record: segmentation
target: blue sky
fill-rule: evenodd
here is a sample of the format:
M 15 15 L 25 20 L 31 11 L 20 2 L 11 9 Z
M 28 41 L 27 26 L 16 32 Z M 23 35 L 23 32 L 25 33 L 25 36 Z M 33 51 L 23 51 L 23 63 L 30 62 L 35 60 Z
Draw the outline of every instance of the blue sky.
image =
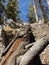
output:
M 19 4 L 19 10 L 21 11 L 20 16 L 22 21 L 27 21 L 28 19 L 27 18 L 28 8 L 28 4 L 29 0 L 18 0 Z
M 21 21 L 28 21 L 27 15 L 28 11 L 28 4 L 29 0 L 18 0 L 19 4 L 18 3 L 19 7 L 20 12 L 21 11 L 20 15 Z M 8 1 L 9 0 L 4 0 L 7 2 L 5 3 L 3 4 L 6 5 Z
M 28 21 L 27 17 L 28 9 L 28 3 L 32 1 L 33 0 L 18 0 L 19 4 L 19 10 L 21 11 L 20 16 L 22 21 Z M 40 20 L 41 17 L 40 10 L 39 6 L 37 9 L 38 11 L 37 12 Z M 47 6 L 47 2 L 43 2 L 44 5 Z M 38 6 L 38 2 L 37 4 L 36 2 L 37 6 Z M 37 2 L 37 0 L 35 1 Z
M 27 15 L 28 13 L 28 3 L 33 1 L 31 0 L 18 0 L 19 4 L 19 10 L 21 11 L 20 15 L 21 21 L 28 21 Z M 38 6 L 37 10 L 38 10 L 37 13 L 38 11 L 38 15 L 40 18 L 40 14 L 39 14 L 40 12 L 40 8 Z M 46 6 L 47 6 L 47 3 L 45 2 L 42 3 Z M 36 3 L 37 5 L 39 4 L 38 3 Z M 5 0 L 7 1 L 9 0 Z M 37 2 L 37 0 L 35 1 Z

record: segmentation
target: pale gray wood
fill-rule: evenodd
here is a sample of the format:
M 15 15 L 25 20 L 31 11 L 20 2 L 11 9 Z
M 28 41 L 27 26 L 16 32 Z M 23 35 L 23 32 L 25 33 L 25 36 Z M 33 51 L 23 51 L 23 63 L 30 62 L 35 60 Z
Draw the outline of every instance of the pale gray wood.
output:
M 49 41 L 49 39 L 47 37 L 43 37 L 43 38 L 39 40 L 36 42 L 35 43 L 23 56 L 21 60 L 19 65 L 28 65 L 29 62 L 33 59 L 34 59 L 35 56 L 41 53 L 42 50 L 44 50 L 44 48 L 48 45 Z

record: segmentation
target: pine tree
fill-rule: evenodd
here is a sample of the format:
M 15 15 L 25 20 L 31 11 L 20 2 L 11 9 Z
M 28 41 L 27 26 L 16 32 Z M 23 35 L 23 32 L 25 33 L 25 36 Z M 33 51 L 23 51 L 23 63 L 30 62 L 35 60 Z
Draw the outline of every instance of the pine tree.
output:
M 36 20 L 35 15 L 34 8 L 31 3 L 30 5 L 29 3 L 28 10 L 29 10 L 28 15 L 29 22 L 30 22 L 34 23 Z
M 42 1 L 43 0 L 38 0 L 41 11 L 42 17 L 41 15 L 42 19 L 42 23 L 44 23 L 48 21 L 47 10 L 43 9 L 47 7 L 43 6 Z
M 18 5 L 18 1 L 16 0 L 9 0 L 7 5 L 6 8 L 6 13 L 7 17 L 13 19 L 15 21 L 17 21 L 17 15 L 19 14 L 19 10 L 17 9 L 19 9 Z
M 4 2 L 6 1 L 4 0 L 0 0 L 0 24 L 3 23 L 3 13 L 5 9 L 3 3 Z

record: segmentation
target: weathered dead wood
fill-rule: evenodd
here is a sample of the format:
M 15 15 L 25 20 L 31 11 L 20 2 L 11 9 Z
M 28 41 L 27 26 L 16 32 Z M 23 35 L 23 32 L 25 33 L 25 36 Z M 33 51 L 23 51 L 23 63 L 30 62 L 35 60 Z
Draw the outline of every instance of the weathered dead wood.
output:
M 26 28 L 27 29 L 22 31 L 22 29 L 20 29 L 17 33 L 15 37 L 9 44 L 4 51 L 3 50 L 2 56 L 6 55 L 6 54 L 10 48 L 11 46 L 17 38 L 22 37 L 26 34 L 29 28 L 30 27 Z
M 24 42 L 26 41 L 22 42 L 21 42 L 17 49 L 14 51 L 15 52 L 11 54 L 7 60 L 6 64 L 9 65 L 10 63 L 11 61 L 12 63 L 11 59 L 12 61 L 14 57 L 17 57 L 24 54 L 27 50 L 26 48 L 25 50 L 25 46 L 30 43 L 28 42 Z
M 9 57 L 17 48 L 22 41 L 24 41 L 26 37 L 27 36 L 28 39 L 28 34 L 25 33 L 28 33 L 28 28 L 27 29 L 25 29 L 25 32 L 23 31 L 24 33 L 23 34 L 19 34 L 20 38 L 16 39 L 15 42 L 13 44 L 11 42 L 12 45 L 8 51 L 5 55 L 2 61 L 1 61 L 1 63 L 0 63 L 1 65 L 4 65 L 4 63 L 6 63 L 6 60 L 8 60 Z M 9 47 L 6 49 L 6 52 Z M 26 48 L 22 46 L 23 48 Z M 17 54 L 18 55 L 21 53 Z M 24 35 L 25 37 L 23 37 Z M 25 50 L 25 52 L 27 51 Z M 22 36 L 22 39 L 21 36 Z M 20 33 L 22 33 L 20 32 Z M 25 36 L 25 35 L 27 35 Z M 26 44 L 24 43 L 24 44 Z M 29 40 L 29 39 L 28 40 Z M 27 43 L 28 44 L 28 43 Z M 23 52 L 23 51 L 22 51 Z
M 19 38 L 19 40 L 18 38 L 10 48 L 8 52 L 6 54 L 2 60 L 0 64 L 3 65 L 4 65 L 4 64 L 8 57 L 12 54 L 15 49 L 17 49 L 18 45 L 19 47 L 20 42 L 21 42 L 25 39 L 23 38 Z
M 36 42 L 35 43 L 27 52 L 25 51 L 26 53 L 25 54 L 24 53 L 22 54 L 23 56 L 20 58 L 18 63 L 19 65 L 28 65 L 28 64 L 31 60 L 34 59 L 35 56 L 41 53 L 42 50 L 44 50 L 45 47 L 48 45 L 49 42 L 49 39 L 47 37 L 44 37 Z M 21 55 L 23 46 L 21 44 L 20 47 L 18 47 L 18 50 L 15 50 L 15 52 L 11 54 L 11 56 L 8 58 L 6 65 L 11 65 L 12 62 L 12 60 L 14 57 Z M 19 54 L 18 54 L 18 50 L 21 50 L 21 51 L 19 51 Z M 21 49 L 19 48 L 22 47 Z M 24 51 L 24 50 L 23 50 Z M 24 55 L 23 54 L 24 54 Z M 18 61 L 18 60 L 17 61 Z
M 25 46 L 26 50 L 27 49 L 31 48 L 34 44 L 35 43 L 32 43 Z
M 35 43 L 29 50 L 25 53 L 20 61 L 19 65 L 28 65 L 31 60 L 34 59 L 35 56 L 41 53 L 48 44 L 49 43 L 49 39 L 46 37 L 44 37 L 36 42 Z
M 16 65 L 18 65 L 19 64 L 21 59 L 22 59 L 23 55 L 19 55 L 21 56 L 16 57 Z
M 0 41 L 4 40 L 2 39 L 4 38 L 0 38 Z
M 27 36 L 27 40 L 31 41 L 28 39 L 28 35 L 29 35 L 28 32 L 29 31 L 29 27 L 28 28 L 26 28 L 19 33 L 20 38 L 18 39 L 16 39 L 14 43 L 13 42 L 9 45 L 9 47 L 8 46 L 5 52 L 8 50 L 8 52 L 4 56 L 3 60 L 1 62 L 0 65 L 7 65 L 7 64 L 10 64 L 9 59 L 11 57 L 11 59 L 10 60 L 12 60 L 12 58 L 14 58 L 15 56 L 22 55 L 27 51 L 27 49 L 24 49 L 25 47 L 28 44 L 28 41 L 27 41 L 27 43 L 24 42 L 23 43 L 22 45 L 20 45 L 20 48 L 18 46 L 19 46 L 19 44 L 21 44 L 22 41 L 24 41 Z M 11 57 L 14 51 L 17 51 L 14 54 L 17 54 L 12 57 Z M 17 50 L 17 46 L 19 49 Z M 12 45 L 11 47 L 10 45 Z M 6 62 L 8 63 L 6 64 Z M 21 36 L 22 36 L 22 39 Z M 23 37 L 25 37 L 23 38 Z M 30 33 L 30 32 L 29 32 Z M 27 34 L 26 33 L 27 33 Z M 9 48 L 10 48 L 10 49 Z M 9 50 L 8 50 L 9 49 Z M 23 49 L 23 50 L 22 49 Z M 19 51 L 20 50 L 20 51 Z M 19 51 L 19 52 L 18 51 Z M 18 52 L 18 53 L 17 52 Z M 23 53 L 22 53 L 23 52 Z M 9 63 L 8 62 L 9 62 Z
M 32 47 L 35 43 L 30 43 L 32 44 L 28 44 L 27 46 L 24 47 L 27 49 Z M 47 34 L 46 34 L 41 37 L 41 38 L 45 37 Z

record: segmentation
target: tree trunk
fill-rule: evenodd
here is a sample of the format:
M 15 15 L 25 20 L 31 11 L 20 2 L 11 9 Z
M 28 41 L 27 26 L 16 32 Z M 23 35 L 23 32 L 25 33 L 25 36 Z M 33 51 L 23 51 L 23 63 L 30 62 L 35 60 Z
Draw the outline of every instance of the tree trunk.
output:
M 39 5 L 41 14 L 41 21 L 40 19 L 39 23 L 44 23 L 44 15 L 45 13 L 41 4 L 41 0 L 38 0 Z
M 47 45 L 48 45 L 49 41 L 49 39 L 46 37 L 44 37 L 36 42 L 35 43 L 23 56 L 21 60 L 19 65 L 29 65 L 29 62 L 33 59 L 34 59 L 35 56 L 40 54 L 41 52 L 41 50 L 42 52 Z
M 38 16 L 36 8 L 35 0 L 33 0 L 34 8 L 36 18 L 36 22 L 38 22 Z
M 47 0 L 48 7 L 49 9 L 49 0 Z

